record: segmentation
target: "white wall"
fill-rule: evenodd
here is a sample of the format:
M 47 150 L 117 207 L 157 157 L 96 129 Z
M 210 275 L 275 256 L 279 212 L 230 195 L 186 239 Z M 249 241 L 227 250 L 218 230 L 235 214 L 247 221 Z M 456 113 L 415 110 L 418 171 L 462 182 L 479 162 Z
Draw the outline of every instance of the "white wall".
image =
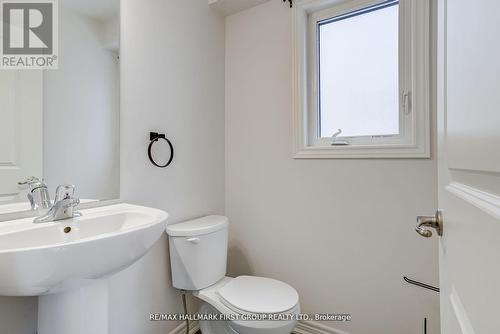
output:
M 122 86 L 121 95 L 121 194 L 124 201 L 160 208 L 170 213 L 170 221 L 175 222 L 212 213 L 224 213 L 224 19 L 209 8 L 206 1 L 166 0 L 122 0 L 121 61 Z M 111 279 L 111 314 L 110 334 L 166 334 L 178 324 L 173 322 L 149 322 L 149 312 L 181 312 L 181 300 L 178 292 L 171 287 L 167 242 L 165 235 L 146 257 L 127 270 Z M 149 131 L 165 132 L 172 141 L 176 151 L 174 161 L 170 167 L 163 169 L 152 166 L 147 157 Z
M 44 176 L 52 190 L 59 184 L 68 183 L 77 185 L 77 194 L 80 198 L 103 199 L 111 199 L 119 196 L 119 70 L 119 63 L 116 53 L 109 51 L 104 43 L 104 34 L 103 23 L 69 10 L 64 6 L 60 6 L 60 27 L 59 36 L 60 58 L 58 70 L 44 72 Z
M 401 276 L 406 275 L 436 285 L 438 281 L 437 241 L 420 238 L 414 231 L 415 217 L 419 214 L 431 214 L 437 209 L 436 160 L 292 160 L 291 55 L 291 10 L 281 1 L 270 2 L 226 18 L 226 211 L 231 222 L 229 264 L 231 274 L 251 274 L 272 277 L 286 281 L 300 292 L 302 310 L 306 313 L 350 313 L 354 319 L 349 323 L 323 323 L 328 326 L 359 334 L 423 334 L 422 324 L 425 316 L 430 317 L 429 333 L 438 333 L 439 301 L 436 293 L 404 284 Z

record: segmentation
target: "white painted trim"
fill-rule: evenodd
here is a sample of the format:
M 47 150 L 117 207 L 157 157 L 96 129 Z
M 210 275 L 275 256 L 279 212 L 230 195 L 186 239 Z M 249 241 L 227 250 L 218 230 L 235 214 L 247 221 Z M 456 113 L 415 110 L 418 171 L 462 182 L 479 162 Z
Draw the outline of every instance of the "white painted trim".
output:
M 292 333 L 297 334 L 349 334 L 347 332 L 330 327 L 314 321 L 300 321 L 294 329 Z
M 314 321 L 300 321 L 291 333 L 296 334 L 349 334 L 347 332 L 330 327 Z M 185 334 L 185 322 L 181 323 L 168 334 Z M 198 321 L 191 321 L 190 324 L 190 334 L 194 334 L 200 329 Z
M 346 6 L 345 2 L 337 0 L 297 0 L 293 9 L 292 48 L 292 63 L 293 85 L 292 89 L 293 125 L 293 144 L 294 158 L 299 159 L 363 158 L 431 158 L 430 131 L 430 4 L 429 0 L 412 1 L 408 0 L 401 0 L 401 7 L 404 12 L 405 18 L 409 22 L 408 29 L 402 29 L 402 34 L 411 36 L 410 55 L 405 57 L 410 63 L 403 75 L 404 84 L 402 88 L 411 92 L 412 96 L 412 126 L 405 142 L 397 143 L 376 143 L 368 145 L 331 146 L 327 143 L 320 146 L 313 145 L 308 137 L 310 118 L 310 90 L 314 89 L 310 78 L 311 66 L 309 60 L 311 56 L 308 44 L 309 36 L 309 19 L 313 14 L 330 6 Z M 357 0 L 355 5 L 371 4 L 373 0 Z
M 453 182 L 447 186 L 446 190 L 458 197 L 492 216 L 496 219 L 500 220 L 500 197 L 484 191 L 456 182 Z
M 186 329 L 186 325 L 185 321 L 184 321 L 171 331 L 170 330 L 169 334 L 185 334 Z M 192 334 L 194 334 L 200 329 L 199 324 L 197 321 L 191 321 L 190 324 L 190 329 L 189 333 Z

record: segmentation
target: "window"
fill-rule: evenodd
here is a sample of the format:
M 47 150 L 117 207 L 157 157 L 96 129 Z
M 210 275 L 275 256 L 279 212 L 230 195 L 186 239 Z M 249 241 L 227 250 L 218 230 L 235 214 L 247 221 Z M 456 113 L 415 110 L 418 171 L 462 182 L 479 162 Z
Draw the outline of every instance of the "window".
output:
M 352 1 L 342 2 L 327 0 L 297 1 L 295 8 L 295 113 L 295 158 L 425 158 L 430 156 L 429 131 L 429 16 L 429 5 L 427 0 Z
M 347 137 L 399 135 L 398 52 L 398 1 L 380 6 L 366 8 L 362 10 L 331 18 L 318 22 L 318 60 L 319 136 L 324 137 L 331 137 L 338 129 L 342 129 L 342 135 Z

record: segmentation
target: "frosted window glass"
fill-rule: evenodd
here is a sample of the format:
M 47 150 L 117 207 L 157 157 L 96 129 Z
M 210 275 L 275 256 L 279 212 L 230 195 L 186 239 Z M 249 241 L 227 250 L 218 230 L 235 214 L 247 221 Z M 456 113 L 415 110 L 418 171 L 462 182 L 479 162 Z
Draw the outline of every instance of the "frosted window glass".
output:
M 386 7 L 363 13 L 355 13 L 336 19 L 325 20 L 318 23 L 319 43 L 319 128 L 321 137 L 328 137 L 341 128 L 342 136 L 399 135 L 398 42 L 398 2 Z

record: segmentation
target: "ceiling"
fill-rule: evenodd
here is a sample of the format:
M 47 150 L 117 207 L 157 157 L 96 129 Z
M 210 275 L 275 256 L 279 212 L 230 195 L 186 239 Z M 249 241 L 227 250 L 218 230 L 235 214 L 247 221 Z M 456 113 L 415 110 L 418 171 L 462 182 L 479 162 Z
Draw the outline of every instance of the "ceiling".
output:
M 236 13 L 247 9 L 264 3 L 270 0 L 208 0 L 209 5 L 222 13 L 226 16 L 231 15 Z

